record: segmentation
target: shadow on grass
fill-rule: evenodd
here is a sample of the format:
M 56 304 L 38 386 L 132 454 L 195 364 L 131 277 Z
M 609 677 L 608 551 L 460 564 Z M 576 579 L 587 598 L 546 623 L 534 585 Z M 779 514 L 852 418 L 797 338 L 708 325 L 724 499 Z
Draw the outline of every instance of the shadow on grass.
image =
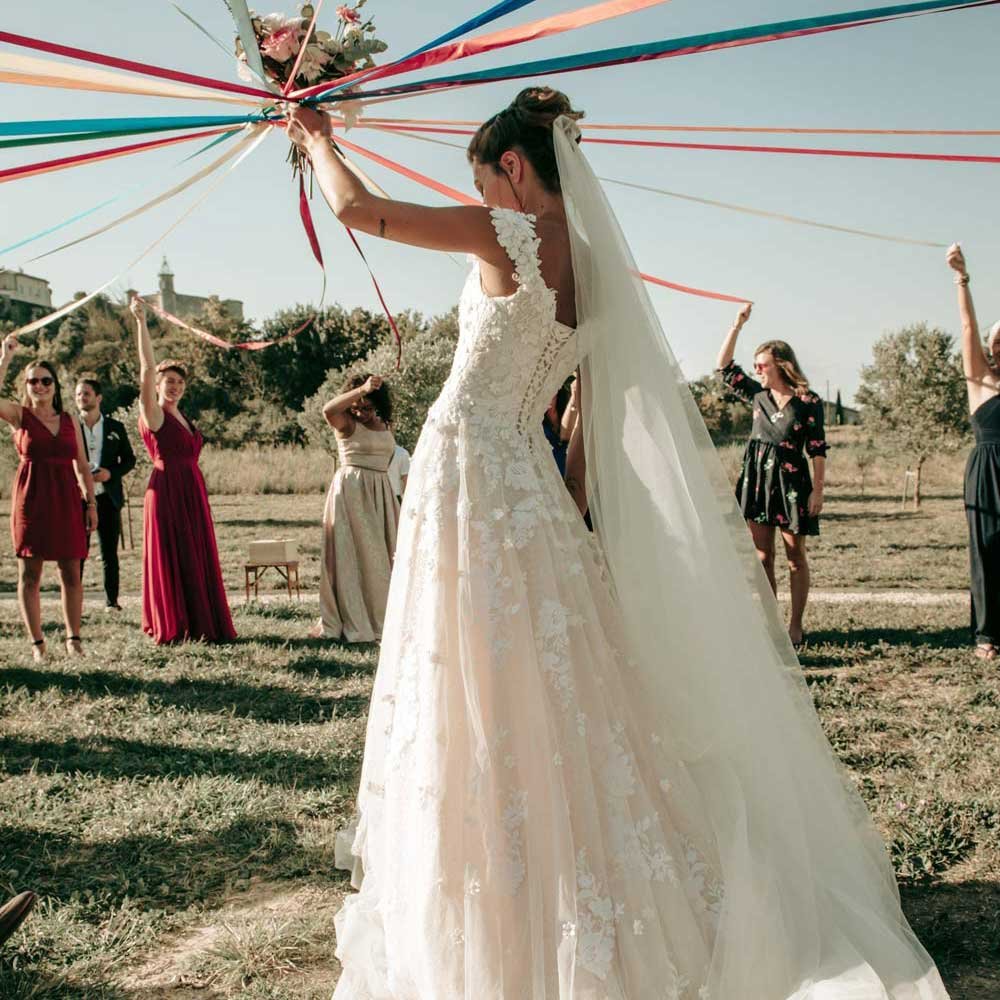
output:
M 367 711 L 369 699 L 353 695 L 316 696 L 273 685 L 249 685 L 236 682 L 183 678 L 172 681 L 152 680 L 99 671 L 72 674 L 26 668 L 0 668 L 0 684 L 32 691 L 58 690 L 68 694 L 80 693 L 94 696 L 147 697 L 156 705 L 176 707 L 190 711 L 220 713 L 263 722 L 292 723 L 317 723 L 331 719 L 356 717 Z
M 97 736 L 86 740 L 29 740 L 0 736 L 0 771 L 7 776 L 33 773 L 98 776 L 113 780 L 139 778 L 172 778 L 198 776 L 231 777 L 239 779 L 254 779 L 268 785 L 302 789 L 322 789 L 355 773 L 358 763 L 353 757 L 327 756 L 310 756 L 283 750 L 258 753 L 246 753 L 210 748 L 179 747 L 175 745 Z
M 952 994 L 971 1000 L 989 1000 L 1000 995 L 1000 885 L 994 882 L 969 880 L 957 883 L 934 883 L 923 885 L 904 885 L 901 889 L 904 910 L 919 939 L 938 964 L 947 984 L 952 988 L 967 977 L 975 977 L 975 988 Z
M 302 518 L 294 519 L 270 518 L 261 519 L 219 518 L 219 526 L 232 527 L 260 528 L 265 527 L 300 528 L 316 526 L 316 517 L 303 516 Z
M 934 629 L 910 628 L 873 628 L 860 627 L 847 629 L 831 629 L 809 630 L 808 643 L 800 656 L 800 661 L 811 666 L 829 665 L 839 658 L 849 658 L 850 662 L 856 662 L 864 649 L 886 643 L 891 646 L 930 647 L 959 649 L 970 646 L 971 640 L 969 627 L 954 627 Z M 826 645 L 843 648 L 831 653 L 821 649 Z
M 0 853 L 20 872 L 19 878 L 41 895 L 65 900 L 93 895 L 95 899 L 94 919 L 99 919 L 110 903 L 118 905 L 127 897 L 144 909 L 179 911 L 196 904 L 211 906 L 220 903 L 234 884 L 244 883 L 249 874 L 272 882 L 309 877 L 310 881 L 332 884 L 341 879 L 334 875 L 332 837 L 328 849 L 302 846 L 294 823 L 284 820 L 244 817 L 219 830 L 184 839 L 152 835 L 132 835 L 108 841 L 91 842 L 67 834 L 0 825 Z
M 156 997 L 156 992 L 139 994 L 105 983 L 78 981 L 68 981 L 60 976 L 46 973 L 38 969 L 18 967 L 14 969 L 11 962 L 0 956 L 0 995 L 7 1000 L 64 1000 L 134 1000 L 141 996 Z

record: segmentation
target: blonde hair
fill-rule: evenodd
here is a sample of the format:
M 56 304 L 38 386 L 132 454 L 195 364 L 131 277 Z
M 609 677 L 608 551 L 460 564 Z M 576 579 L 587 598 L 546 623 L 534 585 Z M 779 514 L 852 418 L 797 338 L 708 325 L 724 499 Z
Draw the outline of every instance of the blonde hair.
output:
M 794 351 L 788 343 L 780 340 L 771 340 L 765 342 L 758 347 L 754 353 L 754 357 L 764 353 L 770 353 L 776 365 L 781 372 L 786 382 L 799 394 L 809 392 L 809 383 L 800 366 Z

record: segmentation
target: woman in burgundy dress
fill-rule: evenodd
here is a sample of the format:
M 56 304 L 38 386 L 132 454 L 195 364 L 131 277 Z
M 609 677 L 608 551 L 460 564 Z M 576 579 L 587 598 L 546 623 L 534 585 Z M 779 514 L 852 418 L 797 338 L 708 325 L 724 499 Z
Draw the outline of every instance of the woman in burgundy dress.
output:
M 140 364 L 140 434 L 154 465 L 144 500 L 142 615 L 144 631 L 161 644 L 186 640 L 227 641 L 236 638 L 221 572 L 212 516 L 204 480 L 197 462 L 204 441 L 198 429 L 179 412 L 178 405 L 186 386 L 186 370 L 181 362 L 168 360 L 157 365 L 142 303 L 133 298 L 130 308 L 137 321 Z
M 20 460 L 13 486 L 11 524 L 14 552 L 19 561 L 18 599 L 23 620 L 32 642 L 34 659 L 42 660 L 47 648 L 41 626 L 40 585 L 44 561 L 57 561 L 60 574 L 67 652 L 74 657 L 83 653 L 80 631 L 83 597 L 80 562 L 87 557 L 87 532 L 96 529 L 97 515 L 94 484 L 78 423 L 63 410 L 59 381 L 53 368 L 45 361 L 34 361 L 24 370 L 25 391 L 21 404 L 0 399 L 0 417 L 14 427 L 14 441 Z M 13 335 L 7 336 L 0 349 L 0 379 L 1 383 L 19 343 Z

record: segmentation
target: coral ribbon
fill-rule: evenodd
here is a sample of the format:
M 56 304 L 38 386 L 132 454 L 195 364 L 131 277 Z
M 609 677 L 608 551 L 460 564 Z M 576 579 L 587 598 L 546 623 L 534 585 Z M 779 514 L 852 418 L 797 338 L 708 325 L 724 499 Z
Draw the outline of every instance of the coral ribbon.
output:
M 402 59 L 371 70 L 364 70 L 344 78 L 331 87 L 327 84 L 314 86 L 297 92 L 297 97 L 317 96 L 317 101 L 322 101 L 325 95 L 333 94 L 354 82 L 370 83 L 375 80 L 462 59 L 522 43 L 536 40 L 598 23 L 665 3 L 670 0 L 605 0 L 594 5 L 485 35 L 473 39 L 447 43 L 428 50 L 423 50 Z
M 338 137 L 337 143 L 362 156 L 366 157 L 395 172 L 465 205 L 481 205 L 482 202 L 420 173 Z M 678 284 L 641 272 L 635 273 L 646 282 L 668 288 L 688 294 L 721 301 L 741 303 L 751 301 L 744 297 L 739 297 Z
M 0 42 L 101 65 L 210 89 L 271 99 L 272 93 L 257 88 L 156 66 L 149 64 L 37 39 L 0 30 Z
M 223 128 L 144 142 L 110 149 L 24 165 L 0 171 L 0 183 L 6 182 L 104 160 L 211 136 L 240 130 L 242 126 L 235 125 Z
M 907 17 L 946 11 L 954 11 L 994 5 L 1000 0 L 923 0 L 923 2 L 873 8 L 809 18 L 803 18 L 678 38 L 593 51 L 522 63 L 373 90 L 350 96 L 366 99 L 401 96 L 456 87 L 668 58 L 722 49 L 807 36 L 838 30 L 861 27 Z M 330 100 L 346 99 L 344 95 L 333 95 Z

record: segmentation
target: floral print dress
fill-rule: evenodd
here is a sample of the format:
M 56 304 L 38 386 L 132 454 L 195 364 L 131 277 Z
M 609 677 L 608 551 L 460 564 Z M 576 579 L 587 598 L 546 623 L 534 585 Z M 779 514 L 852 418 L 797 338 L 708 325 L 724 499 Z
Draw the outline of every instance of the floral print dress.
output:
M 780 409 L 772 394 L 733 361 L 720 371 L 725 384 L 753 406 L 751 437 L 744 454 L 742 471 L 736 489 L 737 498 L 745 518 L 756 523 L 774 526 L 793 534 L 819 535 L 819 519 L 808 514 L 808 500 L 813 488 L 807 459 L 826 455 L 823 402 L 814 392 L 794 396 Z

